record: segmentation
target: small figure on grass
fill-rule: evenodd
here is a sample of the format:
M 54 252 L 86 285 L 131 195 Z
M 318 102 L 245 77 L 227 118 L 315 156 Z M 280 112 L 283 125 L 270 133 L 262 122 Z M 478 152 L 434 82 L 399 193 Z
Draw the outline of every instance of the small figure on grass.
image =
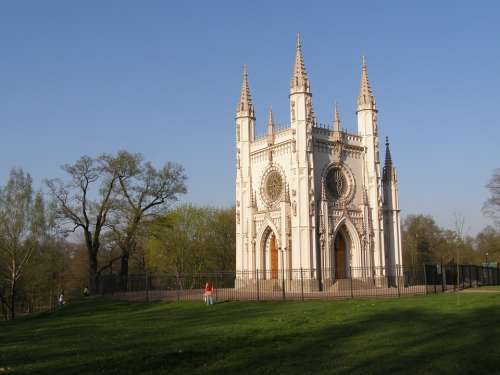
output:
M 213 305 L 214 301 L 213 300 L 213 292 L 214 290 L 213 285 L 211 281 L 207 281 L 209 282 L 206 282 L 204 290 L 204 300 L 207 305 Z
M 83 295 L 84 297 L 88 297 L 89 295 L 89 290 L 87 286 L 85 286 L 83 290 Z
M 62 291 L 58 299 L 58 304 L 59 308 L 62 308 L 65 303 L 65 301 L 63 292 Z

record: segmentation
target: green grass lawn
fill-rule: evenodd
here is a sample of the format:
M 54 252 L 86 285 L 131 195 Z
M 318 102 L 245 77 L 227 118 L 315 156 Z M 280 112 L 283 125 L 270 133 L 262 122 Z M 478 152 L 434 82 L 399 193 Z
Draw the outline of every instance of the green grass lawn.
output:
M 500 293 L 482 293 L 446 294 L 396 299 L 378 299 L 294 302 L 227 302 L 205 307 L 201 302 L 169 303 L 122 302 L 97 299 L 70 303 L 60 311 L 21 318 L 15 322 L 0 323 L 0 374 L 248 374 L 390 374 L 394 373 L 485 374 L 500 373 Z

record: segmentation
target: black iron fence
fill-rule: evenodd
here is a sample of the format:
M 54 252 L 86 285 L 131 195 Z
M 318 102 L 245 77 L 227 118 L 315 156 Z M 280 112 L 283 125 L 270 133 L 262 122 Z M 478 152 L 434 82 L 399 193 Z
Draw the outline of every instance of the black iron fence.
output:
M 367 297 L 396 297 L 411 295 L 436 293 L 488 285 L 500 285 L 500 268 L 486 267 L 470 265 L 421 265 L 417 266 L 400 266 L 373 268 L 352 267 L 342 272 L 331 269 L 299 269 L 265 270 L 187 274 L 159 274 L 149 273 L 129 276 L 126 290 L 120 289 L 117 275 L 104 275 L 100 284 L 100 294 L 132 300 L 172 300 L 176 301 L 195 300 L 202 300 L 204 295 L 204 286 L 208 282 L 214 286 L 213 295 L 216 301 L 243 300 L 294 300 Z

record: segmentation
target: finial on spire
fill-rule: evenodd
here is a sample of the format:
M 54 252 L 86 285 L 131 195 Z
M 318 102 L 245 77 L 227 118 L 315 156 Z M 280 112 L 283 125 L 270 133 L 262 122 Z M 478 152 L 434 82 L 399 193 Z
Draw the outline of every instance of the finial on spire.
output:
M 296 46 L 296 53 L 295 60 L 291 82 L 291 93 L 298 92 L 310 92 L 309 83 L 306 70 L 304 64 L 302 52 L 301 48 L 302 46 L 301 42 L 300 33 L 297 33 Z
M 333 125 L 334 131 L 339 132 L 341 131 L 341 128 L 340 123 L 341 123 L 340 119 L 339 110 L 337 102 L 335 102 L 334 109 L 334 116 Z
M 254 110 L 248 82 L 248 73 L 246 63 L 243 67 L 243 77 L 240 98 L 236 111 L 238 116 L 242 116 L 254 117 Z
M 358 98 L 358 110 L 363 109 L 376 109 L 376 105 L 371 86 L 368 77 L 367 69 L 366 64 L 366 59 L 364 55 L 362 58 L 362 72 L 361 77 L 360 90 Z

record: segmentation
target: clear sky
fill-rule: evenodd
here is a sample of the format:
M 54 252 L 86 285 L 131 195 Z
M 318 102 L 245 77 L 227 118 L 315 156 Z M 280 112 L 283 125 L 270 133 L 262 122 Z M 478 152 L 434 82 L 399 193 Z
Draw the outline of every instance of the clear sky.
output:
M 256 108 L 258 133 L 264 132 L 267 108 L 272 105 L 276 123 L 289 123 L 288 91 L 294 56 L 295 33 L 301 31 L 305 62 L 312 85 L 314 108 L 320 122 L 332 121 L 331 104 L 338 100 L 344 127 L 355 132 L 355 103 L 359 85 L 361 55 L 367 55 L 368 71 L 379 109 L 380 137 L 390 136 L 393 159 L 398 169 L 400 202 L 403 214 L 418 213 L 432 214 L 442 226 L 451 227 L 454 210 L 466 216 L 469 233 L 474 234 L 489 222 L 479 211 L 487 195 L 485 186 L 495 167 L 500 167 L 500 2 L 496 1 L 204 1 L 42 1 L 3 2 L 0 9 L 0 183 L 4 184 L 10 168 L 18 165 L 31 173 L 40 187 L 43 178 L 61 176 L 60 164 L 74 161 L 83 154 L 93 155 L 125 149 L 140 153 L 159 166 L 169 159 L 183 164 L 187 172 L 189 193 L 182 200 L 227 207 L 234 203 L 235 149 L 234 112 L 240 89 L 242 64 L 248 64 L 251 90 Z

